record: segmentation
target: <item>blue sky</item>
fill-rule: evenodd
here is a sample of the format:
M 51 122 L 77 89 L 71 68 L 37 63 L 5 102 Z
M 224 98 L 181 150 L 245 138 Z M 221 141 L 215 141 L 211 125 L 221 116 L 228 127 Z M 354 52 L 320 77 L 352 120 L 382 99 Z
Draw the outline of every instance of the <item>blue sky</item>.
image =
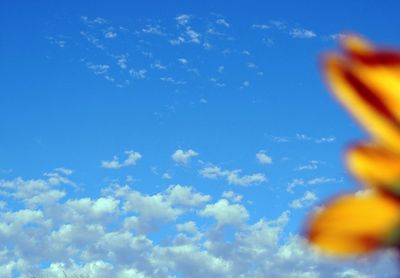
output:
M 319 60 L 322 53 L 339 48 L 337 38 L 344 32 L 358 33 L 378 44 L 400 46 L 398 8 L 396 1 L 332 1 L 282 1 L 275 3 L 260 1 L 139 1 L 56 1 L 6 1 L 0 4 L 0 70 L 2 78 L 0 85 L 0 219 L 0 272 L 3 277 L 62 277 L 63 270 L 70 275 L 88 274 L 92 277 L 214 277 L 339 277 L 374 277 L 384 269 L 389 277 L 396 271 L 390 254 L 379 254 L 372 264 L 364 260 L 338 262 L 317 253 L 306 245 L 301 234 L 306 216 L 330 197 L 343 191 L 359 190 L 358 185 L 347 174 L 342 161 L 342 153 L 345 145 L 367 137 L 329 94 L 321 76 Z

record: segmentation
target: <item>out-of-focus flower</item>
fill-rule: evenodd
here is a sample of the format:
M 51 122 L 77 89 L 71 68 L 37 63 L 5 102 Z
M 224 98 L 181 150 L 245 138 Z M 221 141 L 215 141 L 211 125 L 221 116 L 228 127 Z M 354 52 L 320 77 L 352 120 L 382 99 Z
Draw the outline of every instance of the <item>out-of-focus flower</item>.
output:
M 348 149 L 346 154 L 347 166 L 351 173 L 365 186 L 369 189 L 368 194 L 350 194 L 339 197 L 332 201 L 310 218 L 307 231 L 309 240 L 321 249 L 333 254 L 357 255 L 373 251 L 379 248 L 400 246 L 400 52 L 390 50 L 376 49 L 372 46 L 358 37 L 352 36 L 346 36 L 343 40 L 344 55 L 330 54 L 326 55 L 324 62 L 324 69 L 327 80 L 334 94 L 356 119 L 372 136 L 370 143 L 358 143 Z

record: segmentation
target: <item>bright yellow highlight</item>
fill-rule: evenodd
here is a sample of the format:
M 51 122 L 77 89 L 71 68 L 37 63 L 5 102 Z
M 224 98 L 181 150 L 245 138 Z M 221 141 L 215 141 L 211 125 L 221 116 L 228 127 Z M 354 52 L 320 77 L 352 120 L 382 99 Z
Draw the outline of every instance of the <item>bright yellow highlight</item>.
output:
M 347 53 L 350 57 L 343 57 L 336 55 L 327 55 L 325 62 L 325 67 L 326 77 L 335 95 L 344 105 L 363 127 L 373 135 L 376 139 L 389 146 L 400 153 L 400 61 L 400 57 L 393 56 L 393 60 L 399 59 L 398 63 L 392 64 L 391 60 L 387 61 L 383 60 L 379 53 L 366 51 L 370 47 L 355 46 L 350 43 L 344 43 L 345 46 L 350 45 L 352 48 Z M 362 44 L 359 40 L 356 44 Z
M 307 231 L 309 240 L 323 250 L 331 254 L 346 255 L 357 255 L 373 251 L 379 248 L 391 246 L 400 246 L 400 52 L 376 49 L 371 45 L 356 36 L 348 36 L 341 42 L 344 49 L 344 55 L 330 54 L 325 57 L 324 66 L 326 78 L 334 94 L 356 119 L 373 137 L 370 143 L 359 143 L 349 148 L 346 157 L 347 166 L 351 173 L 370 190 L 369 194 L 350 194 L 342 196 L 327 204 L 325 208 L 311 217 Z
M 348 168 L 355 177 L 365 184 L 380 190 L 400 196 L 400 156 L 380 146 L 373 144 L 360 144 L 351 148 L 347 153 L 347 160 Z
M 316 215 L 311 227 L 309 236 L 310 240 L 326 251 L 338 254 L 359 253 L 363 253 L 371 251 L 382 245 L 386 244 L 386 240 L 390 238 L 393 230 L 400 224 L 399 219 L 400 203 L 378 194 L 368 194 L 365 196 L 344 196 L 337 199 L 331 203 L 323 210 Z

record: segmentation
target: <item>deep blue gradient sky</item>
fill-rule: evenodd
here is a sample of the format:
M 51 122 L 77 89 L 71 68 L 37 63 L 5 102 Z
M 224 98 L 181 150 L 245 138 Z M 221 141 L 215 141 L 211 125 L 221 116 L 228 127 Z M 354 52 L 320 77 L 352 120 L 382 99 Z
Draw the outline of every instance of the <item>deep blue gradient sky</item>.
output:
M 224 192 L 232 191 L 241 196 L 241 200 L 229 200 L 231 206 L 245 208 L 249 215 L 245 222 L 222 224 L 216 214 L 205 216 L 205 203 L 159 228 L 144 232 L 139 228 L 130 230 L 132 236 L 144 235 L 156 245 L 177 236 L 175 226 L 193 220 L 204 235 L 224 230 L 226 242 L 238 243 L 233 239 L 244 229 L 249 229 L 262 218 L 271 221 L 286 213 L 290 219 L 279 232 L 277 249 L 287 246 L 289 237 L 301 233 L 306 215 L 328 198 L 343 191 L 358 190 L 356 182 L 347 175 L 341 156 L 346 145 L 367 136 L 328 93 L 319 66 L 321 55 L 327 51 L 338 51 L 338 35 L 347 32 L 357 33 L 380 45 L 400 46 L 398 13 L 400 5 L 397 1 L 257 1 L 3 1 L 0 5 L 0 135 L 0 195 L 6 204 L 1 212 L 4 221 L 5 214 L 27 209 L 54 210 L 54 205 L 42 201 L 32 207 L 30 200 L 45 189 L 29 190 L 28 181 L 50 183 L 49 176 L 62 176 L 66 179 L 55 183 L 65 195 L 55 201 L 59 206 L 67 206 L 71 200 L 96 199 L 107 195 L 105 188 L 125 185 L 145 196 L 157 196 L 175 185 L 187 186 L 196 192 L 210 196 L 208 206 L 229 198 Z M 21 255 L 17 239 L 12 240 L 16 243 L 6 247 L 9 259 L 0 260 L 0 267 L 5 275 L 21 275 L 28 270 L 39 272 L 53 263 L 62 262 L 62 258 L 43 258 L 39 256 L 31 261 L 24 257 L 24 266 L 14 267 L 10 273 L 6 265 Z M 115 218 L 107 229 L 117 231 L 128 216 L 121 197 L 114 196 L 120 203 Z M 75 266 L 64 265 L 71 274 L 90 265 L 90 260 L 79 256 L 85 247 L 74 255 Z M 309 261 L 322 277 L 325 270 L 346 271 L 327 262 Z M 242 272 L 206 272 L 210 275 L 258 277 L 244 266 Z M 188 277 L 184 269 L 177 266 L 165 272 L 178 277 Z M 107 258 L 115 273 L 123 272 L 123 262 Z M 133 261 L 130 265 L 144 275 L 156 277 L 154 270 L 138 267 Z M 128 150 L 139 154 L 140 158 L 124 164 Z M 119 165 L 108 167 L 102 162 L 112 161 L 116 155 Z M 65 223 L 60 220 L 48 232 L 58 231 Z M 204 239 L 195 246 L 220 258 L 201 244 L 208 240 Z M 144 205 L 135 211 L 140 219 L 144 213 Z M 22 189 L 16 189 L 18 177 L 23 178 Z M 71 169 L 73 175 L 63 173 L 56 168 Z M 256 154 L 264 154 L 264 162 L 257 159 Z M 0 234 L 0 242 L 10 240 Z M 372 276 L 375 268 L 365 271 Z M 270 269 L 258 274 L 272 273 Z

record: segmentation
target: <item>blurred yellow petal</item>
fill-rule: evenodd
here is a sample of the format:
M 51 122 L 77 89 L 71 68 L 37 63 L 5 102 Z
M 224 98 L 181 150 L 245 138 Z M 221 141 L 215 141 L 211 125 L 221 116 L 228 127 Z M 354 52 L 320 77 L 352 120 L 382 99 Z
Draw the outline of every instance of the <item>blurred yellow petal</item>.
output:
M 348 167 L 352 174 L 358 179 L 368 185 L 377 189 L 386 191 L 399 196 L 400 194 L 400 155 L 397 154 L 376 144 L 360 144 L 350 148 L 346 155 Z
M 348 195 L 340 197 L 329 204 L 321 211 L 315 214 L 310 221 L 309 225 L 308 236 L 309 240 L 323 250 L 332 254 L 345 255 L 357 255 L 369 252 L 397 241 L 397 229 L 400 223 L 400 205 L 398 201 L 379 194 L 367 194 L 362 196 Z
M 366 55 L 370 55 L 374 50 L 373 46 L 369 43 L 363 39 L 357 36 L 353 35 L 344 35 L 342 40 L 341 38 L 341 43 L 345 51 L 350 55 L 357 56 Z
M 399 76 L 383 67 L 369 66 L 357 62 L 349 61 L 337 55 L 328 55 L 325 60 L 325 69 L 327 80 L 336 96 L 361 124 L 369 132 L 380 141 L 397 152 L 400 152 L 400 108 L 400 85 Z

